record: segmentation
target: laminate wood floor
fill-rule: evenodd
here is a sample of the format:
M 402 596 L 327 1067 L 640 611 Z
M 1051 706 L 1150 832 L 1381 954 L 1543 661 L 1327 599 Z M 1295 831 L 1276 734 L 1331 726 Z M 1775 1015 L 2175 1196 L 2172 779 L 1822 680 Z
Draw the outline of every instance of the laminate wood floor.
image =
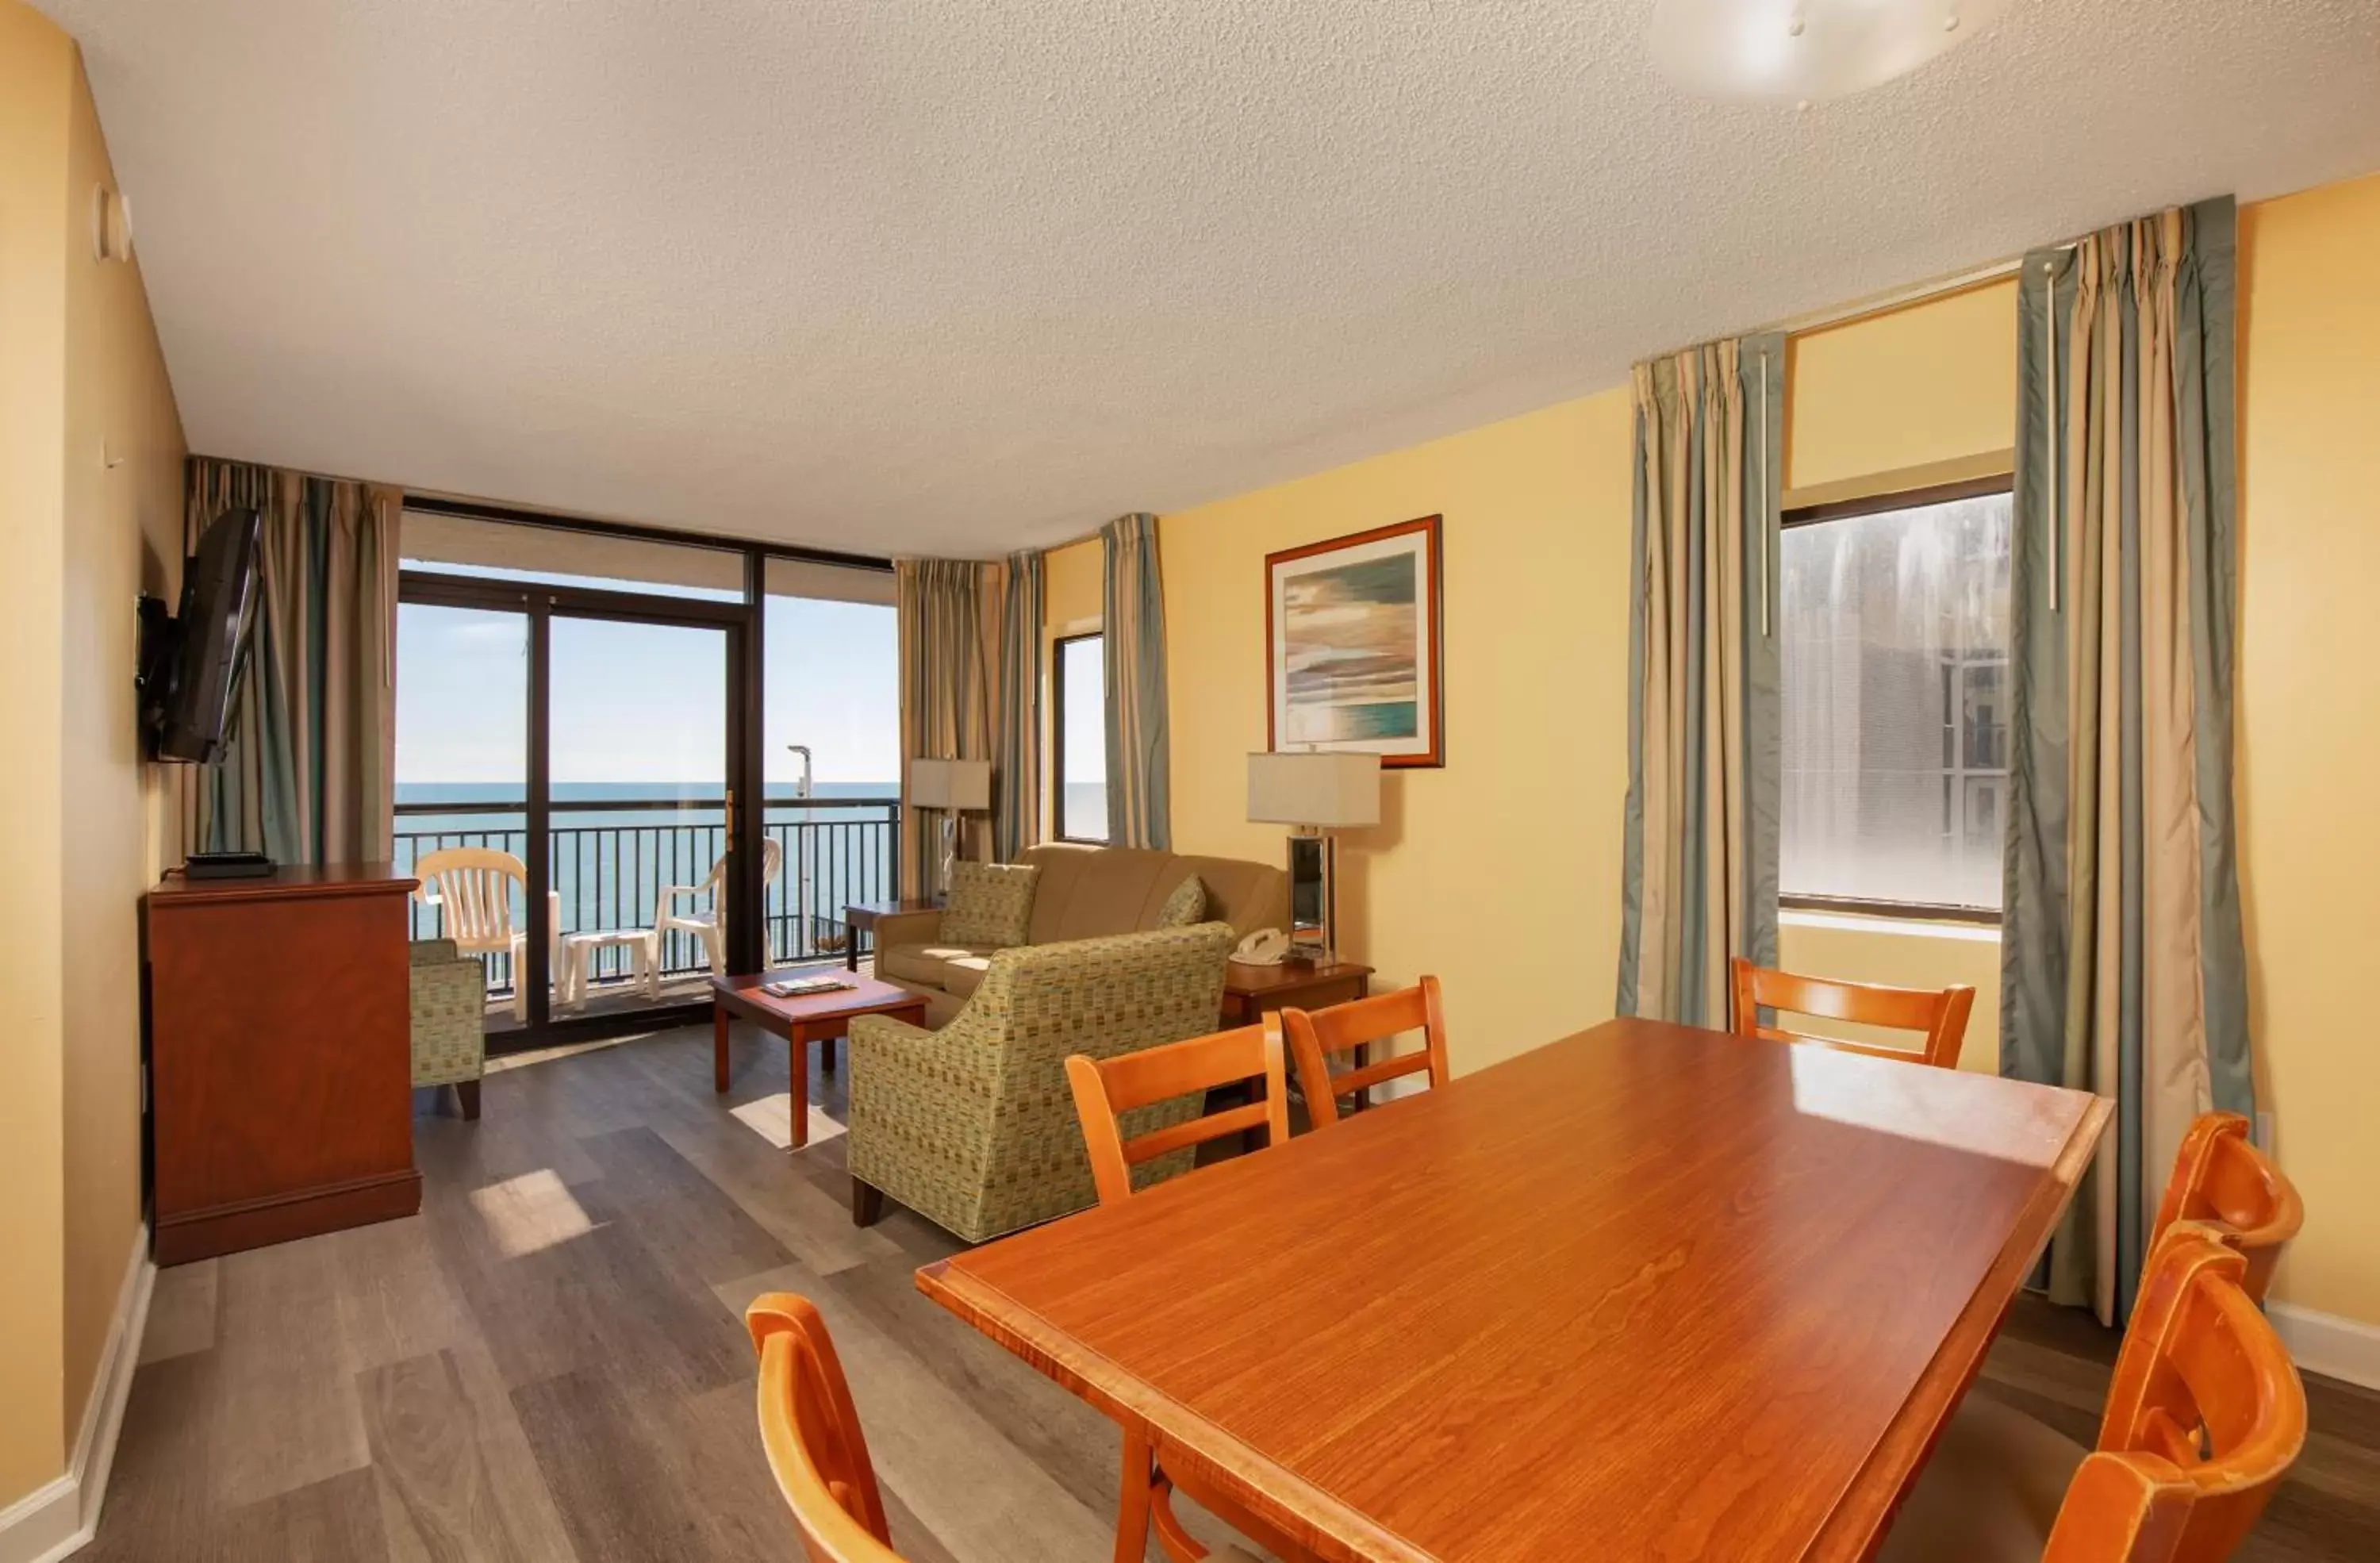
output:
M 784 1154 L 786 1048 L 738 1027 L 732 1093 L 711 1094 L 708 1027 L 669 1033 L 490 1076 L 480 1122 L 432 1115 L 416 1120 L 425 1206 L 418 1217 L 161 1272 L 92 1560 L 355 1561 L 791 1559 L 796 1545 L 758 1444 L 742 1306 L 763 1290 L 795 1290 L 814 1299 L 835 1333 L 882 1481 L 896 1545 L 915 1563 L 1096 1563 L 1110 1557 L 1120 1452 L 1111 1424 L 917 1293 L 914 1268 L 959 1246 L 948 1234 L 897 1208 L 864 1231 L 849 1224 L 838 1079 L 813 1067 L 813 1145 Z M 2380 1395 L 2313 1380 L 2313 1433 L 2306 1456 L 2241 1556 L 2257 1562 L 2380 1559 Z M 2094 1430 L 2114 1339 L 2082 1317 L 2027 1302 L 2011 1318 L 1980 1387 L 2088 1440 Z

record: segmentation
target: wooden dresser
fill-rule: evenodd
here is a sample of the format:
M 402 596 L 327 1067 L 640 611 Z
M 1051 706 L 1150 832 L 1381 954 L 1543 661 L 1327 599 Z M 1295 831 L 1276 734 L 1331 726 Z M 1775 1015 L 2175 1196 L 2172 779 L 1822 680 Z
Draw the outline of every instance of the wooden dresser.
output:
M 411 1142 L 409 979 L 406 897 L 417 882 L 380 864 L 282 868 L 268 878 L 190 881 L 174 874 L 143 899 L 143 936 L 149 1053 L 155 1259 L 165 1266 L 415 1213 L 421 1198 Z

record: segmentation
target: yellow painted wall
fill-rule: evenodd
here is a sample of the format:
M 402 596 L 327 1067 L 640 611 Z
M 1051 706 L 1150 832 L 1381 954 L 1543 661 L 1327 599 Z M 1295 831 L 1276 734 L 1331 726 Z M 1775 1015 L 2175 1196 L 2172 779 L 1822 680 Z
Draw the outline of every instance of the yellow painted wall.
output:
M 1103 613 L 1103 558 L 1101 543 L 1095 538 L 1049 551 L 1045 557 L 1045 620 L 1052 632 L 1062 632 L 1084 623 L 1099 621 Z
M 7 995 L 7 1024 L 0 1031 L 6 1090 L 0 1090 L 0 1506 L 64 1470 L 63 1287 L 62 937 L 51 912 L 64 897 L 60 851 L 64 532 L 66 224 L 74 51 L 65 34 L 16 0 L 0 0 L 0 542 L 9 564 L 0 580 L 0 725 L 10 752 L 0 770 L 0 904 L 9 908 L 6 938 L 0 938 L 0 992 Z
M 2367 1036 L 2374 949 L 2370 900 L 2380 877 L 2380 818 L 2371 800 L 2380 765 L 2380 705 L 2372 693 L 2380 654 L 2380 177 L 2369 177 L 2245 208 L 2241 234 L 2242 560 L 2239 623 L 2238 788 L 2253 1029 L 2281 1161 L 2306 1196 L 2307 1224 L 2277 1278 L 2277 1294 L 2297 1304 L 2380 1325 L 2380 1221 L 2372 1211 L 2380 1182 L 2380 1048 Z
M 1281 829 L 1245 821 L 1245 754 L 1266 747 L 1265 553 L 1434 512 L 1444 515 L 1446 768 L 1387 772 L 1381 827 L 1345 833 L 1341 848 L 1342 940 L 1395 984 L 1434 971 L 1448 984 L 1455 1067 L 1475 1069 L 1610 1016 L 1615 994 L 1620 914 L 1617 845 L 1626 782 L 1624 669 L 1627 650 L 1631 401 L 1620 389 L 1160 520 L 1168 636 L 1173 836 L 1176 849 L 1277 861 L 1286 854 Z
M 131 600 L 141 592 L 164 596 L 179 588 L 185 442 L 138 264 L 97 260 L 71 214 L 96 186 L 118 187 L 79 64 L 71 67 L 66 364 L 63 799 L 65 1017 L 63 1053 L 65 1181 L 65 1436 L 75 1438 L 139 1230 L 140 1212 L 138 903 L 168 859 L 178 862 L 179 811 L 164 800 L 175 773 L 142 762 L 137 738 Z
M 0 990 L 9 994 L 5 1095 L 0 1095 L 0 1507 L 61 1473 L 80 1426 L 140 1224 L 138 899 L 173 843 L 164 778 L 138 757 L 132 699 L 135 594 L 172 588 L 178 576 L 182 433 L 137 267 L 94 259 L 89 236 L 91 189 L 114 179 L 76 50 L 65 34 L 16 0 L 0 0 L 0 523 L 10 567 L 0 578 L 0 723 L 11 748 L 0 776 L 0 903 L 13 909 L 6 939 L 0 939 Z
M 2007 452 L 2012 446 L 2015 401 L 2017 285 L 2012 278 L 1791 339 L 1788 346 L 1787 462 L 1783 481 L 1791 491 L 1866 485 L 1880 476 L 1973 462 Z
M 1629 422 L 1626 392 L 1615 391 L 1163 518 L 1176 848 L 1276 860 L 1280 832 L 1244 820 L 1244 754 L 1264 744 L 1264 553 L 1436 511 L 1446 515 L 1448 768 L 1390 774 L 1383 827 L 1345 840 L 1346 942 L 1396 983 L 1430 969 L 1448 979 L 1456 1068 L 1478 1068 L 1609 1014 L 1617 949 L 1619 824 L 1625 782 L 1624 708 Z M 2380 874 L 2380 822 L 2362 797 L 2380 763 L 2366 670 L 2380 655 L 2369 584 L 2380 576 L 2380 297 L 2369 282 L 2380 242 L 2380 177 L 2252 206 L 2242 211 L 2242 570 L 2239 679 L 2241 841 L 2256 1037 L 2282 1160 L 2308 1196 L 2308 1228 L 2282 1270 L 2276 1295 L 2300 1306 L 2380 1324 L 2380 1230 L 2362 1212 L 2380 1174 L 2380 1058 L 2356 1029 L 2369 940 L 2361 906 Z M 1794 489 L 1881 489 L 1959 470 L 2004 470 L 2014 421 L 2015 288 L 2007 281 L 1801 337 L 1788 353 L 1788 484 Z M 1966 982 L 1979 990 L 1962 1067 L 1998 1067 L 1998 947 L 1989 930 L 1789 915 L 1779 943 L 1787 965 L 1913 987 Z

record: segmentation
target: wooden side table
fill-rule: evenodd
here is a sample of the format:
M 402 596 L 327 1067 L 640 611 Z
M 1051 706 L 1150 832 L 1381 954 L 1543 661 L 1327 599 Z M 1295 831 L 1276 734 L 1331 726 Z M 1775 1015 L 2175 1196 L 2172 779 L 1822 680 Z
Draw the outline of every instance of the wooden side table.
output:
M 1227 963 L 1221 1023 L 1225 1029 L 1258 1024 L 1265 1014 L 1287 1008 L 1316 1010 L 1366 997 L 1373 967 L 1354 963 L 1247 964 Z M 1208 1095 L 1208 1111 L 1254 1099 L 1251 1088 L 1235 1084 Z M 1261 1147 L 1260 1132 L 1250 1130 L 1241 1136 L 1241 1151 L 1251 1152 Z M 1299 1099 L 1294 1063 L 1288 1064 L 1292 1097 Z M 1368 1061 L 1368 1048 L 1356 1049 L 1357 1067 Z M 1352 1107 L 1359 1112 L 1368 1104 L 1359 1093 Z
M 929 899 L 901 899 L 882 902 L 846 904 L 844 909 L 846 930 L 846 969 L 855 973 L 857 967 L 859 935 L 863 928 L 872 934 L 880 918 L 905 914 L 941 910 L 941 903 Z
M 1254 965 L 1232 963 L 1227 965 L 1221 1023 L 1226 1028 L 1257 1024 L 1265 1013 L 1286 1008 L 1319 1009 L 1365 997 L 1373 967 L 1354 963 L 1342 962 L 1321 964 Z

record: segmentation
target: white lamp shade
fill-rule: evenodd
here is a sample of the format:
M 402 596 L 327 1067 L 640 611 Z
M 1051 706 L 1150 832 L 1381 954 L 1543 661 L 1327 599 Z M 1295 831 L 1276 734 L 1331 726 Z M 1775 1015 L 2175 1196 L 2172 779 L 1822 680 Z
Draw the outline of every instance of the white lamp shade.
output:
M 1368 827 L 1379 823 L 1380 760 L 1377 754 L 1344 752 L 1251 753 L 1248 757 L 1248 820 L 1330 828 Z
M 990 808 L 990 766 L 989 761 L 926 758 L 919 757 L 910 761 L 907 802 L 914 806 L 964 810 L 980 810 Z
M 948 768 L 948 795 L 945 806 L 957 810 L 985 810 L 990 807 L 990 765 L 989 761 L 958 759 L 944 762 Z

